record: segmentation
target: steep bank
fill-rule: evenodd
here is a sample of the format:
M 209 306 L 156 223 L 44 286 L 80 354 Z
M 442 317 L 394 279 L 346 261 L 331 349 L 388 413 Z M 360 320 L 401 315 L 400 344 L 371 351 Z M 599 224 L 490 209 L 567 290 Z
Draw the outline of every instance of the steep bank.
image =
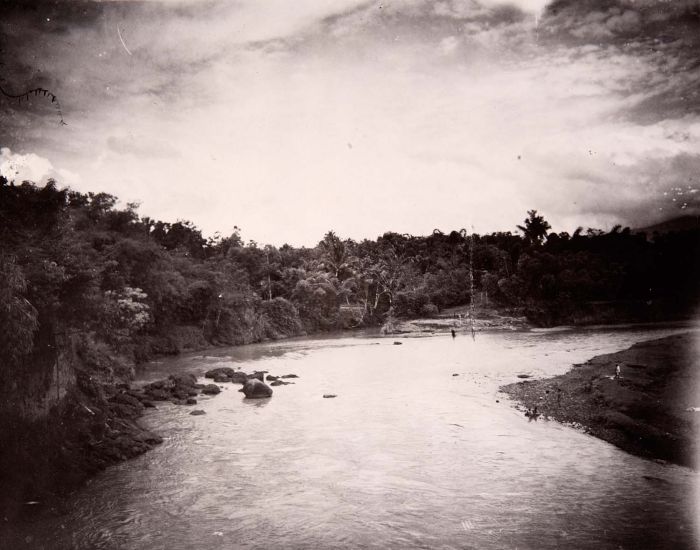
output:
M 3 489 L 0 499 L 0 517 L 9 521 L 55 505 L 58 497 L 71 491 L 90 476 L 112 464 L 139 455 L 161 442 L 160 437 L 142 428 L 137 422 L 144 409 L 144 404 L 130 394 L 129 382 L 133 376 L 133 367 L 128 360 L 113 353 L 111 349 L 82 334 L 58 338 L 47 330 L 47 337 L 38 339 L 35 351 L 26 361 L 25 368 L 16 370 L 10 383 L 3 384 L 0 426 L 0 485 Z
M 698 395 L 700 380 L 700 358 L 697 351 L 698 333 L 687 333 L 637 344 L 620 352 L 597 356 L 583 364 L 575 366 L 566 374 L 543 380 L 529 380 L 504 386 L 500 389 L 531 411 L 535 406 L 542 417 L 581 426 L 589 433 L 636 455 L 666 460 L 698 469 L 698 452 L 697 435 L 700 429 L 700 413 L 692 410 L 700 406 Z M 621 377 L 615 377 L 616 365 L 620 365 Z

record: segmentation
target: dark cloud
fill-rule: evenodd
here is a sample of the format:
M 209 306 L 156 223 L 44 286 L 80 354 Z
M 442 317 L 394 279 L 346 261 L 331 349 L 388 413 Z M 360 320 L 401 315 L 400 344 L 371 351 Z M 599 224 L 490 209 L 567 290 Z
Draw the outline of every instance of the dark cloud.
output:
M 697 32 L 700 27 L 700 5 L 694 0 L 560 0 L 555 0 L 548 5 L 545 11 L 543 23 L 549 33 L 560 38 L 565 38 L 574 43 L 607 43 L 614 41 L 621 43 L 630 39 L 655 43 L 667 43 L 679 40 L 687 40 L 696 44 L 700 39 Z
M 610 224 L 619 223 L 635 227 L 654 224 L 679 215 L 700 215 L 700 155 L 680 153 L 670 157 L 647 159 L 633 165 L 616 167 L 612 166 L 598 170 L 589 170 L 582 166 L 569 168 L 563 172 L 563 177 L 572 182 L 585 182 L 578 190 L 574 197 L 576 204 L 572 210 L 591 218 L 606 219 Z M 610 194 L 609 189 L 615 189 L 616 193 Z
M 455 50 L 469 57 L 480 56 L 492 56 L 493 61 L 505 52 L 488 52 L 475 37 L 484 33 L 517 28 L 516 34 L 523 35 L 520 25 L 530 16 L 518 7 L 508 3 L 486 4 L 472 0 L 421 0 L 409 2 L 378 1 L 374 0 L 324 18 L 316 25 L 295 36 L 254 45 L 268 51 L 312 51 L 317 48 L 327 51 L 331 48 L 348 56 L 357 55 L 381 56 L 380 51 L 367 52 L 366 43 L 386 44 L 389 49 L 417 43 L 436 44 L 447 38 L 459 39 Z
M 425 0 L 412 3 L 408 6 L 400 3 L 371 3 L 349 14 L 325 19 L 324 31 L 333 34 L 341 34 L 346 26 L 355 33 L 359 32 L 390 33 L 392 39 L 404 37 L 435 39 L 450 35 L 460 35 L 520 23 L 527 15 L 515 5 L 501 4 L 487 6 L 474 0 L 468 1 L 446 0 L 437 2 Z
M 654 67 L 654 71 L 659 78 L 638 83 L 641 87 L 630 89 L 629 94 L 635 94 L 639 99 L 625 114 L 628 118 L 646 124 L 669 118 L 675 118 L 691 113 L 700 114 L 700 4 L 694 0 L 556 0 L 547 7 L 542 23 L 542 36 L 552 45 L 562 44 L 573 48 L 588 45 L 630 56 Z
M 178 27 L 194 20 L 198 9 L 206 10 L 208 4 L 202 2 L 196 7 L 186 4 L 167 5 L 160 2 L 101 2 L 80 0 L 40 1 L 3 2 L 0 20 L 0 85 L 10 93 L 15 94 L 38 87 L 48 89 L 59 98 L 68 125 L 83 125 L 94 113 L 109 108 L 118 113 L 126 102 L 147 100 L 169 102 L 182 94 L 181 83 L 184 76 L 196 71 L 211 60 L 212 54 L 196 48 L 186 48 L 176 53 L 163 47 L 176 34 Z M 51 108 L 47 109 L 39 98 L 23 104 L 0 95 L 0 114 L 4 123 L 0 129 L 0 143 L 16 148 L 22 148 L 52 127 Z M 129 49 L 123 44 L 122 40 L 133 43 Z

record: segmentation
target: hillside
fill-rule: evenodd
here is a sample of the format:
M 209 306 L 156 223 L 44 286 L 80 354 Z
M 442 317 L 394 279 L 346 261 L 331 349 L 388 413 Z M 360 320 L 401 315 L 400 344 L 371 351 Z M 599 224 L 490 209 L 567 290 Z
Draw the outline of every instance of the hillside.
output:
M 674 218 L 652 225 L 634 230 L 635 233 L 646 233 L 649 238 L 655 233 L 662 234 L 673 232 L 691 231 L 700 229 L 700 216 L 696 215 L 688 215 Z

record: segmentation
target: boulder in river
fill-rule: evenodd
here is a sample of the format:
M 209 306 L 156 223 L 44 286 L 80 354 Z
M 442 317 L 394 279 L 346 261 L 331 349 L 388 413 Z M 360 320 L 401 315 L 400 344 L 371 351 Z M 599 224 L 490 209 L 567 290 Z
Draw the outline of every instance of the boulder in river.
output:
M 202 393 L 208 395 L 215 395 L 221 392 L 220 388 L 215 384 L 208 384 L 202 389 Z
M 177 402 L 184 401 L 189 397 L 197 396 L 196 377 L 194 374 L 188 373 L 184 374 L 171 375 L 166 379 L 158 380 L 144 386 L 142 399 L 157 401 L 176 400 Z
M 334 398 L 338 396 L 335 394 L 325 394 L 324 393 L 323 398 Z
M 269 384 L 272 386 L 277 386 L 295 384 L 292 382 L 287 382 L 282 380 L 276 379 Z
M 213 369 L 206 372 L 204 376 L 211 379 L 215 379 L 222 376 L 228 378 L 232 378 L 236 372 L 233 368 L 227 367 L 221 367 Z
M 230 379 L 230 381 L 234 383 L 244 384 L 248 381 L 248 377 L 245 372 L 240 371 L 236 371 Z
M 299 376 L 295 374 L 289 374 L 285 375 L 283 375 L 279 378 L 287 379 L 285 378 L 299 378 Z
M 170 375 L 169 378 L 173 383 L 176 387 L 185 388 L 193 388 L 197 382 L 197 377 L 193 374 L 187 373 L 185 374 L 180 374 Z
M 279 377 L 271 375 L 267 375 L 267 377 L 266 377 L 268 381 L 273 381 L 278 380 Z
M 393 344 L 394 345 L 402 345 L 403 343 L 398 341 L 394 341 Z
M 220 383 L 230 382 L 244 384 L 249 378 L 247 374 L 239 370 L 235 370 L 229 367 L 220 367 L 207 371 L 204 377 L 214 379 L 215 382 Z
M 258 379 L 260 382 L 264 382 L 264 378 L 265 376 L 264 372 L 260 371 L 257 371 L 247 376 L 248 380 Z
M 240 391 L 244 393 L 246 398 L 264 398 L 272 396 L 273 391 L 271 387 L 256 378 L 248 380 Z
M 190 412 L 190 415 L 197 416 L 201 415 L 205 415 L 207 413 L 203 410 L 198 409 Z

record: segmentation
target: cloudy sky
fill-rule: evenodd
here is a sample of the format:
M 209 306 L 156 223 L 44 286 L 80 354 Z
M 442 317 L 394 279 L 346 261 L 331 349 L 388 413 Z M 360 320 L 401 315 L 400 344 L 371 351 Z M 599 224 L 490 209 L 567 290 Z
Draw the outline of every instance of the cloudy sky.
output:
M 242 228 L 244 238 L 275 244 L 313 245 L 331 228 L 344 237 L 373 238 L 388 230 L 418 234 L 472 227 L 479 232 L 514 230 L 528 209 L 538 209 L 559 232 L 583 227 L 641 226 L 678 215 L 700 213 L 700 4 L 695 0 L 517 0 L 505 4 L 495 0 L 323 0 L 41 1 L 4 2 L 0 26 L 0 86 L 7 95 L 42 86 L 56 95 L 61 108 L 42 95 L 21 102 L 0 94 L 0 171 L 10 179 L 44 181 L 49 177 L 80 191 L 108 191 L 124 200 L 141 202 L 140 213 L 168 221 L 190 219 L 208 234 Z

